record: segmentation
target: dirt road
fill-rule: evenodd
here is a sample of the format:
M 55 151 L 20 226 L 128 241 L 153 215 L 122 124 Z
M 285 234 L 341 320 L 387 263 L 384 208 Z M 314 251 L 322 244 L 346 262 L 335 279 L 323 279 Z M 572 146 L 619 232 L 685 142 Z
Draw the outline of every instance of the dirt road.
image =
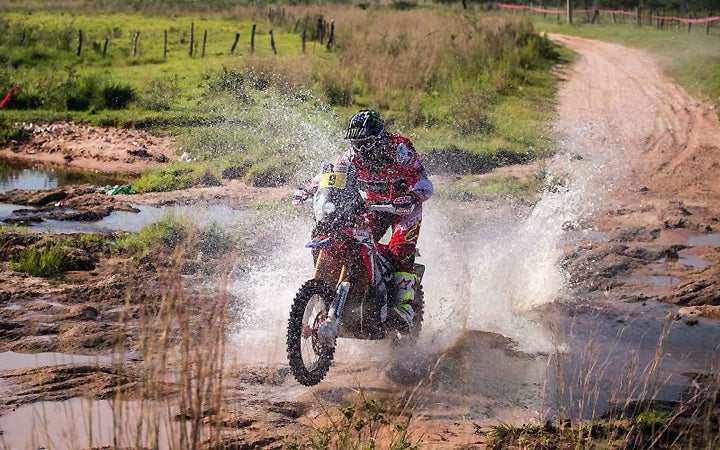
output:
M 585 211 L 586 226 L 595 227 L 610 242 L 597 242 L 586 247 L 570 265 L 576 282 L 583 290 L 610 289 L 619 284 L 620 290 L 629 290 L 627 280 L 634 274 L 676 276 L 680 282 L 661 293 L 648 289 L 641 295 L 682 305 L 719 305 L 720 293 L 712 281 L 719 276 L 720 250 L 714 237 L 720 230 L 720 184 L 716 181 L 720 172 L 720 123 L 715 111 L 694 99 L 680 86 L 661 73 L 651 57 L 641 51 L 603 42 L 568 36 L 550 36 L 556 41 L 576 51 L 579 59 L 565 72 L 566 81 L 560 89 L 557 128 L 565 137 L 565 149 L 587 165 L 589 207 Z M 698 268 L 678 263 L 678 252 L 689 253 L 707 263 Z M 712 245 L 690 245 L 695 235 L 713 236 L 705 240 Z M 716 307 L 702 309 L 706 314 L 717 315 Z M 580 267 L 592 260 L 592 269 Z M 619 290 L 616 299 L 624 297 Z
M 599 153 L 618 150 L 616 164 L 627 168 L 610 195 L 614 201 L 612 207 L 623 206 L 629 210 L 623 216 L 609 215 L 608 223 L 600 222 L 605 228 L 620 220 L 624 226 L 654 220 L 656 225 L 661 224 L 670 204 L 682 203 L 692 214 L 687 220 L 695 229 L 702 231 L 716 223 L 720 214 L 720 184 L 716 181 L 720 168 L 720 126 L 716 112 L 690 97 L 684 89 L 662 74 L 650 57 L 641 51 L 613 44 L 566 36 L 550 36 L 556 41 L 578 52 L 579 58 L 567 74 L 567 81 L 559 94 L 559 130 L 576 139 L 573 143 L 581 154 L 600 159 Z M 644 220 L 638 216 L 651 205 L 655 217 Z

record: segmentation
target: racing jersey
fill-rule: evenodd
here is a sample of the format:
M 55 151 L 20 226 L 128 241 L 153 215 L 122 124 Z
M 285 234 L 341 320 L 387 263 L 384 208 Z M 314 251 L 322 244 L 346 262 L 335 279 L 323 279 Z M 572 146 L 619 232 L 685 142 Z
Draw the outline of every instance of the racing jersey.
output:
M 366 201 L 388 201 L 400 195 L 413 191 L 417 196 L 418 202 L 423 202 L 431 197 L 433 193 L 433 185 L 421 163 L 411 142 L 406 138 L 397 134 L 390 134 L 391 142 L 387 149 L 387 153 L 381 161 L 371 164 L 362 160 L 353 148 L 349 147 L 336 161 L 336 167 L 348 166 L 348 176 L 356 180 L 359 190 L 365 194 Z

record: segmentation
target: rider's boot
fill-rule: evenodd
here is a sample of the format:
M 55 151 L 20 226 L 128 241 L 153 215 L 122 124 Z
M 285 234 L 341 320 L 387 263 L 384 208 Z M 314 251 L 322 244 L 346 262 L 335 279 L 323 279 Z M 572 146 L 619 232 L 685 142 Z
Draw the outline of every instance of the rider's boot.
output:
M 400 321 L 402 327 L 401 331 L 408 331 L 412 326 L 414 316 L 414 312 L 411 304 L 414 300 L 415 294 L 415 284 L 418 278 L 415 274 L 407 272 L 394 272 L 394 280 L 397 290 L 396 305 L 390 310 Z

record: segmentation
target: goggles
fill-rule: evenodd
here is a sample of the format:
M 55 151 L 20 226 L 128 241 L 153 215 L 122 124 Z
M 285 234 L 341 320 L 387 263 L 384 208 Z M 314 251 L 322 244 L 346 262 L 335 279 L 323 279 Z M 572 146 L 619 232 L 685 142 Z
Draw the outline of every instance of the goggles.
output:
M 371 136 L 366 138 L 358 139 L 350 139 L 350 144 L 355 150 L 362 151 L 367 151 L 371 150 L 377 140 L 376 137 Z

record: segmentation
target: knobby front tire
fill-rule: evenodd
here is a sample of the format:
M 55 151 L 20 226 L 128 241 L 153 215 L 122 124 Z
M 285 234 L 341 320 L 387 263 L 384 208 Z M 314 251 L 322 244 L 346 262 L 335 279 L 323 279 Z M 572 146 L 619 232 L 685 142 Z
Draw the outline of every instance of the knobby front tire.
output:
M 311 386 L 319 383 L 326 376 L 334 356 L 334 347 L 319 344 L 317 336 L 319 324 L 327 318 L 327 314 L 335 293 L 324 281 L 312 279 L 304 283 L 296 295 L 292 305 L 288 322 L 287 337 L 287 350 L 290 369 L 297 381 L 306 386 Z

